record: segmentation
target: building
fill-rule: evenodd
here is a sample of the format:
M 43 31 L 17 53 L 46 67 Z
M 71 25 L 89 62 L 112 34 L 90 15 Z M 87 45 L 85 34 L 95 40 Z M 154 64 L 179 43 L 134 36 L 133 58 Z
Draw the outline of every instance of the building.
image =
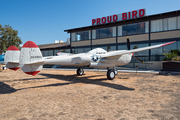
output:
M 39 47 L 41 51 L 43 56 L 45 57 L 46 56 L 54 56 L 57 54 L 55 53 L 61 52 L 70 53 L 70 44 L 68 43 L 64 43 L 60 42 L 60 43 L 47 44 L 39 45 L 37 46 Z
M 92 19 L 92 25 L 84 27 L 76 28 L 72 29 L 64 30 L 65 32 L 70 33 L 70 44 L 68 49 L 72 53 L 83 53 L 87 52 L 92 49 L 99 47 L 104 49 L 108 51 L 121 50 L 126 50 L 127 48 L 126 40 L 128 36 L 131 44 L 131 49 L 139 48 L 163 43 L 173 41 L 178 41 L 175 43 L 170 45 L 155 49 L 145 51 L 141 52 L 135 54 L 136 56 L 144 61 L 161 61 L 164 57 L 163 53 L 167 52 L 173 49 L 180 49 L 180 10 L 152 15 L 146 15 L 146 9 L 140 9 L 132 11 L 128 12 L 125 12 L 121 14 L 117 14 L 99 18 Z M 136 59 L 132 59 L 132 62 L 136 62 Z

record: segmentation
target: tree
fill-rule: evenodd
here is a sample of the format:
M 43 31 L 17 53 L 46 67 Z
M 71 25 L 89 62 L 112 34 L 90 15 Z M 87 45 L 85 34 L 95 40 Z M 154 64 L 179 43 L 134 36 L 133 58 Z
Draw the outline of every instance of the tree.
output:
M 13 45 L 20 49 L 20 46 L 19 46 L 22 42 L 20 38 L 18 36 L 18 30 L 13 30 L 13 28 L 11 26 L 7 25 L 6 24 L 3 28 L 1 24 L 0 23 L 0 50 L 5 53 L 8 47 Z

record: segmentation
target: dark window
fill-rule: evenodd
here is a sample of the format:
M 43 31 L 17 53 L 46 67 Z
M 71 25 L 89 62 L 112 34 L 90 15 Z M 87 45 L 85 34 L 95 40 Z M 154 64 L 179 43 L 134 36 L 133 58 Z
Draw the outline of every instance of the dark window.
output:
M 128 27 L 128 35 L 137 34 L 137 23 L 133 24 L 129 24 Z
M 128 26 L 124 25 L 122 27 L 122 33 L 123 37 L 125 35 L 127 35 L 127 27 Z
M 96 29 L 96 39 L 99 39 L 100 38 L 99 33 L 99 29 Z
M 116 46 L 107 46 L 107 51 L 115 51 L 116 50 Z
M 76 35 L 76 40 L 79 41 L 83 40 L 83 32 L 77 32 Z
M 86 47 L 85 49 L 84 47 L 84 53 L 86 53 L 90 51 L 92 49 L 90 47 Z
M 84 40 L 89 40 L 89 31 L 84 31 Z
M 127 45 L 118 45 L 118 50 L 127 50 Z
M 138 24 L 138 34 L 146 33 L 145 32 L 145 23 L 143 22 L 139 23 Z
M 113 27 L 109 27 L 107 32 L 108 36 L 109 37 L 113 37 Z
M 100 30 L 100 38 L 107 38 L 107 28 L 103 28 L 101 29 Z

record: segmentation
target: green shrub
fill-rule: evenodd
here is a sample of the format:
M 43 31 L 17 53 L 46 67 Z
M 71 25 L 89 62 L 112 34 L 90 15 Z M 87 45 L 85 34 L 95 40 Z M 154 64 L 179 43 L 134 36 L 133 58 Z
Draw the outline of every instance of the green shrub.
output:
M 180 55 L 180 50 L 178 49 L 173 49 L 175 50 L 170 50 L 171 53 L 174 53 L 178 55 L 179 57 Z
M 163 60 L 165 61 L 170 60 L 174 59 L 173 58 L 178 56 L 178 54 L 176 54 L 176 53 L 172 51 L 172 52 L 167 53 L 163 53 L 163 54 L 165 57 Z
M 180 58 L 176 57 L 175 56 L 174 61 L 180 61 Z

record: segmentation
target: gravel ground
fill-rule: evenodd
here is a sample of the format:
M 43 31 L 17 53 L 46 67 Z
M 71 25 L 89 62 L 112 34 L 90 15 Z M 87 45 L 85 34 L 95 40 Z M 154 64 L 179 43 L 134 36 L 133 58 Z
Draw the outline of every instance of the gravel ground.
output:
M 180 120 L 180 75 L 169 76 L 146 73 L 119 73 L 113 81 L 106 79 L 106 72 L 101 72 L 85 71 L 85 75 L 81 76 L 76 76 L 76 71 L 58 70 L 43 70 L 36 76 L 25 75 L 21 70 L 15 71 L 6 70 L 8 71 L 0 71 L 0 120 L 71 120 L 136 120 L 134 119 L 142 120 L 146 119 L 169 120 L 169 119 L 176 120 Z

